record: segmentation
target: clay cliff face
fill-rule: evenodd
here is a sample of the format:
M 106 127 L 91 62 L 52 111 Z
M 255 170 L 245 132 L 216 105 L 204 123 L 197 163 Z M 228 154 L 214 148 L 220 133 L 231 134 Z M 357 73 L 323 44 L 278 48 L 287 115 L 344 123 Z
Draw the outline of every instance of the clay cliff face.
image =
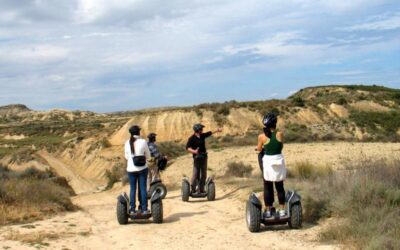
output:
M 193 133 L 192 126 L 196 123 L 201 123 L 205 125 L 205 131 L 210 130 L 214 130 L 219 127 L 217 122 L 214 117 L 214 113 L 210 111 L 204 111 L 200 117 L 194 112 L 190 112 L 177 110 L 175 111 L 166 111 L 158 113 L 147 114 L 143 114 L 133 117 L 120 129 L 114 133 L 110 139 L 111 144 L 116 145 L 122 145 L 129 137 L 128 128 L 135 124 L 139 125 L 142 129 L 142 135 L 145 136 L 149 133 L 152 132 L 156 133 L 158 141 L 173 141 L 182 142 Z M 242 135 L 253 129 L 261 128 L 261 116 L 259 113 L 243 108 L 232 109 L 223 124 L 223 131 L 219 136 L 232 135 Z

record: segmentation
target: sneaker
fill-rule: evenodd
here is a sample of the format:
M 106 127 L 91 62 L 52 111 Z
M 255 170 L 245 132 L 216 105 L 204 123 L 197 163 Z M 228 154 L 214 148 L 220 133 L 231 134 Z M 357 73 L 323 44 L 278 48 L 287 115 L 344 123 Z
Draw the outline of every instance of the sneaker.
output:
M 266 210 L 263 215 L 264 215 L 265 218 L 267 218 L 271 217 L 271 211 L 270 210 Z
M 129 214 L 132 215 L 137 213 L 138 212 L 134 209 L 130 209 Z
M 286 216 L 286 213 L 284 209 L 280 209 L 279 212 L 279 216 L 282 217 Z
M 148 210 L 144 210 L 143 212 L 142 210 L 142 215 L 149 215 L 150 213 L 150 211 Z

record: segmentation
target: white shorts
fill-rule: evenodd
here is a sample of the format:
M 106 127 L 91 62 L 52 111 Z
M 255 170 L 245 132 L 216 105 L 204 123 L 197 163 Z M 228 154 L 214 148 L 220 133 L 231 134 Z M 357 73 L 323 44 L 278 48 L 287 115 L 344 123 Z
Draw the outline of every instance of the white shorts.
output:
M 284 158 L 282 154 L 277 154 L 279 155 L 264 155 L 263 158 L 263 174 L 264 180 L 269 181 L 276 182 L 285 180 L 287 172 Z

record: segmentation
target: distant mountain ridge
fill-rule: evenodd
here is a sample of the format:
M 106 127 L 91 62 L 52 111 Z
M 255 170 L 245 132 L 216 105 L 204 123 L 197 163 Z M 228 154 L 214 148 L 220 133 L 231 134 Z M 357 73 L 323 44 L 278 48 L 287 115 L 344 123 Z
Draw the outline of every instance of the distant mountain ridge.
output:
M 157 133 L 159 141 L 184 141 L 187 135 L 191 133 L 191 128 L 194 123 L 201 122 L 206 125 L 208 129 L 214 129 L 219 126 L 223 127 L 222 137 L 231 136 L 246 136 L 247 134 L 258 133 L 262 127 L 261 118 L 266 112 L 274 112 L 280 115 L 279 125 L 281 129 L 286 131 L 289 139 L 295 141 L 342 139 L 352 139 L 363 140 L 368 139 L 389 137 L 397 138 L 400 134 L 399 126 L 396 119 L 400 111 L 400 90 L 381 86 L 353 85 L 330 85 L 304 88 L 286 99 L 282 100 L 249 101 L 245 102 L 230 101 L 222 103 L 206 103 L 188 107 L 173 107 L 117 112 L 105 114 L 100 114 L 92 112 L 57 110 L 52 110 L 43 112 L 30 110 L 24 105 L 11 105 L 0 107 L 0 116 L 7 117 L 10 121 L 14 120 L 27 122 L 36 120 L 53 122 L 62 121 L 77 121 L 86 122 L 93 119 L 106 125 L 108 119 L 114 119 L 120 121 L 128 121 L 112 133 L 108 140 L 114 145 L 120 145 L 129 137 L 127 128 L 133 124 L 140 124 L 144 135 L 153 132 Z M 65 128 L 68 134 L 75 133 Z M 101 133 L 101 129 L 92 132 Z

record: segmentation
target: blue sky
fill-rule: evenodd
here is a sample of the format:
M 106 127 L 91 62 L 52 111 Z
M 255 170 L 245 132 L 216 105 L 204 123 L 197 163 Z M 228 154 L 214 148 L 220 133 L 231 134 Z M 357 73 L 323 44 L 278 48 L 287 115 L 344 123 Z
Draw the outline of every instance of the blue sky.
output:
M 325 1 L 290 0 L 286 1 L 248 0 L 229 1 L 225 0 L 195 0 L 191 1 L 177 0 L 162 1 L 142 0 L 60 0 L 56 1 L 36 0 L 1 0 L 0 8 L 0 104 L 23 103 L 34 109 L 42 110 L 54 108 L 77 109 L 104 112 L 164 106 L 185 105 L 228 100 L 256 100 L 276 98 L 284 98 L 303 87 L 330 84 L 377 84 L 400 89 L 400 2 L 379 0 Z

